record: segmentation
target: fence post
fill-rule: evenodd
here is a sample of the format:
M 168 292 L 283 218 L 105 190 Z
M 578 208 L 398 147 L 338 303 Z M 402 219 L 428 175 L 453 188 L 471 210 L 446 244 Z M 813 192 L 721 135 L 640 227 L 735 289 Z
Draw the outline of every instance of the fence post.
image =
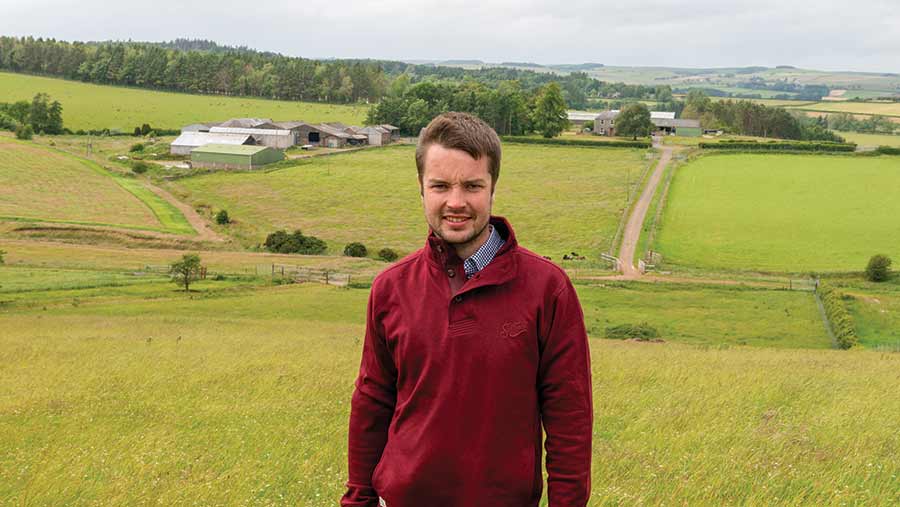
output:
M 325 282 L 327 286 L 329 283 L 329 273 L 327 269 L 325 271 Z

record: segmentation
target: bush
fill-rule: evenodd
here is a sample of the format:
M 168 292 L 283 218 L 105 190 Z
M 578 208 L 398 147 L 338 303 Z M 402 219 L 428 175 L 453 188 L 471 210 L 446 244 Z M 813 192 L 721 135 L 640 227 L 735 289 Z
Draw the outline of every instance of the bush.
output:
M 145 123 L 140 127 L 141 136 L 142 135 L 146 135 L 150 133 L 153 129 L 152 128 L 149 124 Z
M 4 256 L 7 252 L 0 250 L 0 265 L 4 264 L 5 263 Z
M 389 248 L 382 248 L 378 253 L 378 257 L 382 260 L 388 262 L 392 262 L 398 259 L 398 254 L 393 250 Z
M 138 152 L 143 152 L 145 147 L 146 146 L 142 143 L 135 143 L 135 144 L 130 145 L 129 152 L 133 153 Z
M 269 251 L 279 253 L 296 253 L 310 255 L 314 255 L 323 254 L 327 249 L 325 242 L 313 236 L 304 236 L 300 230 L 297 230 L 291 234 L 286 233 L 283 229 L 268 235 L 264 244 Z
M 827 152 L 852 152 L 856 150 L 857 145 L 850 143 L 818 142 L 804 142 L 800 141 L 782 142 L 771 141 L 769 142 L 764 142 L 733 140 L 727 140 L 714 143 L 701 142 L 698 146 L 702 149 L 727 150 L 756 151 L 804 151 Z
M 31 140 L 34 134 L 33 130 L 31 126 L 26 124 L 24 125 L 21 124 L 16 127 L 15 134 L 16 138 L 22 140 Z
M 228 225 L 231 221 L 227 211 L 223 209 L 218 212 L 215 216 L 215 220 L 217 224 L 222 225 Z
M 605 337 L 612 339 L 635 339 L 641 341 L 648 341 L 659 337 L 659 332 L 654 328 L 645 322 L 637 325 L 629 324 L 624 324 L 616 326 L 607 327 L 605 331 Z
M 361 243 L 357 242 L 353 242 L 346 245 L 344 249 L 344 255 L 352 257 L 364 257 L 368 254 L 366 247 Z
M 146 172 L 150 169 L 150 164 L 147 163 L 140 160 L 136 160 L 131 162 L 131 168 L 134 173 L 138 174 L 142 174 Z
M 824 283 L 819 285 L 818 293 L 821 297 L 826 316 L 830 324 L 838 346 L 843 349 L 848 349 L 858 343 L 858 338 L 855 332 L 854 324 L 851 316 L 844 303 L 843 295 L 832 287 Z
M 517 136 L 502 136 L 501 141 L 508 142 L 526 144 L 537 144 L 554 145 L 577 146 L 599 148 L 621 147 L 644 148 L 650 148 L 652 143 L 644 141 L 594 141 L 579 139 L 550 139 L 529 137 Z
M 133 136 L 135 137 L 139 137 L 142 135 L 140 127 L 135 127 L 133 132 Z
M 876 151 L 881 154 L 894 155 L 900 155 L 900 148 L 896 147 L 884 146 L 879 146 Z
M 878 254 L 871 257 L 865 270 L 866 279 L 873 282 L 879 282 L 886 281 L 890 276 L 890 267 L 892 263 L 891 259 L 884 255 Z

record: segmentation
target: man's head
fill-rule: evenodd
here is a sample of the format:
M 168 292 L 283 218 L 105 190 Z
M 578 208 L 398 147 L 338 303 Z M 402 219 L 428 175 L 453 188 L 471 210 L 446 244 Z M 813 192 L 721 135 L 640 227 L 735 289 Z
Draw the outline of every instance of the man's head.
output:
M 438 116 L 420 133 L 416 154 L 416 161 L 426 220 L 435 233 L 453 246 L 461 257 L 468 257 L 486 240 L 489 233 L 487 227 L 490 216 L 494 189 L 499 173 L 501 151 L 499 139 L 493 129 L 476 117 L 468 114 L 451 112 Z

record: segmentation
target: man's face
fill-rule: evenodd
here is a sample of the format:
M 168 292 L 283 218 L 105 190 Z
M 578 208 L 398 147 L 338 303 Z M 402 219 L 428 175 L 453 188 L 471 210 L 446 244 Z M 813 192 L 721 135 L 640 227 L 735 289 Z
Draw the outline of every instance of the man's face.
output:
M 488 157 L 484 156 L 477 160 L 462 150 L 449 149 L 437 144 L 431 144 L 426 152 L 422 182 L 422 195 L 425 215 L 427 223 L 436 234 L 454 247 L 461 258 L 470 257 L 488 237 L 489 231 L 487 227 L 490 216 L 493 196 Z

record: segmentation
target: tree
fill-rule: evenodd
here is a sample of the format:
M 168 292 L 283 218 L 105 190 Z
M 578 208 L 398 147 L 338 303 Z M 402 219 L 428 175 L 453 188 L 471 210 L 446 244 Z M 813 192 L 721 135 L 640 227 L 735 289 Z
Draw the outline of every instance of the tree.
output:
M 635 141 L 638 136 L 644 137 L 649 135 L 653 128 L 653 123 L 651 122 L 650 113 L 646 105 L 642 103 L 632 103 L 625 107 L 615 120 L 615 130 L 618 135 L 623 136 L 632 136 Z
M 227 211 L 223 209 L 218 212 L 215 217 L 216 223 L 220 225 L 228 225 L 231 221 Z
M 31 125 L 25 124 L 23 125 L 21 124 L 16 127 L 15 134 L 16 138 L 22 140 L 29 140 L 33 138 L 33 130 Z
M 188 291 L 191 283 L 200 279 L 201 273 L 201 261 L 199 255 L 195 254 L 184 254 L 182 258 L 170 265 L 170 275 L 173 282 L 184 286 L 184 290 Z
M 536 100 L 533 115 L 533 123 L 534 129 L 544 137 L 549 138 L 557 136 L 568 127 L 567 108 L 559 85 L 555 82 L 551 82 L 541 89 Z
M 344 253 L 345 256 L 356 257 L 365 257 L 368 252 L 366 247 L 362 243 L 356 242 L 351 242 L 345 246 Z
M 878 254 L 871 257 L 866 268 L 865 273 L 866 277 L 869 281 L 878 282 L 886 281 L 890 276 L 890 267 L 892 263 L 891 259 L 884 255 Z

